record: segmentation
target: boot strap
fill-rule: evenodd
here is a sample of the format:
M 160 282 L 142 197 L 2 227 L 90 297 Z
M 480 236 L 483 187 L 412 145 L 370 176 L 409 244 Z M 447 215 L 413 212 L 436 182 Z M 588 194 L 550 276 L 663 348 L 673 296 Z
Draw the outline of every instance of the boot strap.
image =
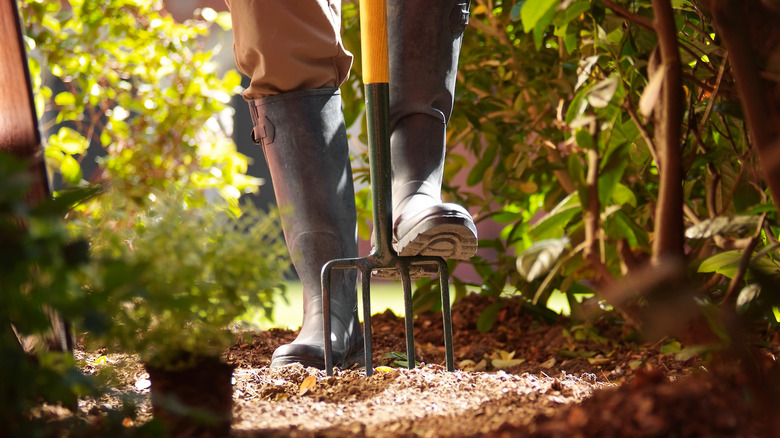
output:
M 248 101 L 253 127 L 253 128 L 250 134 L 252 141 L 257 144 L 269 144 L 273 143 L 274 139 L 275 130 L 273 125 L 267 116 L 263 116 L 262 124 L 260 118 L 260 113 L 257 105 L 256 105 L 255 100 Z

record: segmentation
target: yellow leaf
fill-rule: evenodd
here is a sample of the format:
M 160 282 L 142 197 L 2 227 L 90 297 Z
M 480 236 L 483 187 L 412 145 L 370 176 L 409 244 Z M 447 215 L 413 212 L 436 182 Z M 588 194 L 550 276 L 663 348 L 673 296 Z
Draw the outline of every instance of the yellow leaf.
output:
M 590 364 L 595 365 L 604 365 L 612 362 L 612 360 L 608 358 L 602 357 L 596 357 L 592 358 L 587 359 Z
M 458 365 L 458 367 L 463 370 L 468 372 L 472 372 L 485 371 L 487 364 L 487 360 L 483 359 L 478 363 L 476 363 L 472 360 L 467 359 L 462 361 Z
M 514 359 L 508 358 L 510 359 L 492 359 L 492 366 L 497 369 L 504 369 L 524 363 L 527 360 L 523 358 L 519 359 Z
M 393 370 L 393 368 L 386 366 L 380 366 L 376 368 L 376 371 L 381 372 L 392 372 Z
M 497 351 L 500 360 L 512 360 L 514 356 L 515 352 L 514 351 L 510 353 L 504 350 L 499 350 Z
M 299 388 L 299 395 L 303 395 L 316 385 L 317 381 L 317 380 L 316 376 L 311 375 L 311 376 L 306 377 L 301 384 Z

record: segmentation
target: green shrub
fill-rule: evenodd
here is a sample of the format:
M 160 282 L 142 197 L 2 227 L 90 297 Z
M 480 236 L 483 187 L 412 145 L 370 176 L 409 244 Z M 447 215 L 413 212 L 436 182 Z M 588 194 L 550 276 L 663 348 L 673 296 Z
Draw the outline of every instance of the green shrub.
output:
M 91 344 L 115 346 L 125 353 L 138 353 L 144 362 L 162 366 L 175 366 L 180 355 L 197 356 L 219 356 L 234 339 L 228 329 L 233 320 L 250 309 L 262 308 L 270 320 L 276 295 L 284 292 L 281 283 L 287 265 L 286 248 L 282 239 L 277 215 L 262 213 L 250 205 L 243 207 L 243 214 L 236 216 L 224 206 L 206 202 L 195 206 L 187 203 L 184 196 L 162 195 L 141 212 L 114 209 L 91 223 L 92 258 L 85 280 L 90 311 L 85 314 L 81 324 L 89 333 L 87 337 Z
M 71 354 L 67 352 L 46 351 L 46 341 L 52 330 L 52 316 L 55 311 L 66 318 L 77 308 L 80 301 L 78 274 L 87 260 L 86 243 L 82 240 L 70 238 L 61 218 L 73 203 L 89 194 L 82 192 L 69 193 L 56 200 L 45 200 L 33 207 L 25 202 L 25 195 L 32 182 L 27 170 L 29 164 L 5 153 L 0 153 L 0 262 L 0 391 L 0 421 L 7 436 L 33 436 L 33 431 L 42 431 L 46 426 L 43 421 L 35 421 L 30 410 L 44 402 L 74 407 L 77 397 L 96 392 L 95 382 L 80 373 Z M 39 341 L 35 348 L 24 350 L 19 339 Z

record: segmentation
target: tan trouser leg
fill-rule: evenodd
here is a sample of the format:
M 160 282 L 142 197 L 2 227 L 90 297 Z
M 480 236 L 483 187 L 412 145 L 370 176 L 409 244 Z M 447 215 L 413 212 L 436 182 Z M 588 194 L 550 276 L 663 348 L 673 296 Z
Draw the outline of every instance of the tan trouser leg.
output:
M 232 16 L 236 64 L 241 72 L 251 78 L 250 86 L 243 92 L 243 97 L 248 100 L 291 91 L 329 87 L 338 87 L 347 79 L 352 62 L 352 55 L 344 49 L 340 35 L 341 19 L 341 9 L 340 0 L 226 0 Z

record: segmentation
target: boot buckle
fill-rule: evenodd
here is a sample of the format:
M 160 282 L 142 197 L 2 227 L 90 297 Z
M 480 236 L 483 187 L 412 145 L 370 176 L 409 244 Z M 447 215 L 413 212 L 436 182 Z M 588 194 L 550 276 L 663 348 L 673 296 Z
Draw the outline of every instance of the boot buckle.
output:
M 275 129 L 269 118 L 267 116 L 263 116 L 263 121 L 260 120 L 260 114 L 257 107 L 253 101 L 248 102 L 250 110 L 253 128 L 250 134 L 252 141 L 256 144 L 265 144 L 265 145 L 273 143 L 275 135 Z

